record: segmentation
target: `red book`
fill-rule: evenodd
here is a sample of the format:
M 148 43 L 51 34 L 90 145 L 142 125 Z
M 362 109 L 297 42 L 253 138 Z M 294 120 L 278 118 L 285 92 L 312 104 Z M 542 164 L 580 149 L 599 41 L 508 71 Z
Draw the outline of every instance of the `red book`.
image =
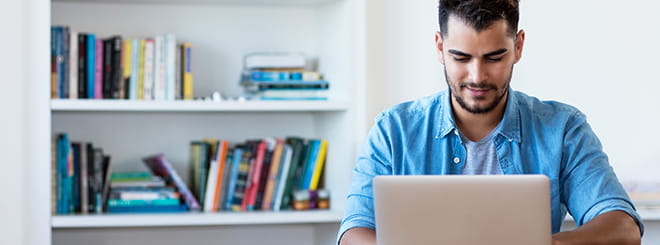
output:
M 253 164 L 250 165 L 250 172 L 248 176 L 247 184 L 245 194 L 242 205 L 241 209 L 249 211 L 254 210 L 254 205 L 256 201 L 257 191 L 258 189 L 262 166 L 267 144 L 267 142 L 263 141 L 259 141 L 256 150 L 256 155 Z

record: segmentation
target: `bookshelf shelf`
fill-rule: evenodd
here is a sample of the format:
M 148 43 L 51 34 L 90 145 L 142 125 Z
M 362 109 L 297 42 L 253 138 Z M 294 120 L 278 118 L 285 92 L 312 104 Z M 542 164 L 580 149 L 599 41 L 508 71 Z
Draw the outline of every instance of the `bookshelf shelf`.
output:
M 119 100 L 77 100 L 55 99 L 51 101 L 51 110 L 55 112 L 60 111 L 115 111 L 119 112 L 124 111 L 160 111 L 183 112 L 187 111 L 194 112 L 204 111 L 213 112 L 259 112 L 264 111 L 281 112 L 306 111 L 310 112 L 317 111 L 346 111 L 349 107 L 348 103 L 333 101 L 247 101 L 243 102 L 233 101 L 212 102 L 208 101 L 141 101 Z
M 269 212 L 248 212 L 226 213 L 184 213 L 162 214 L 114 214 L 92 215 L 75 215 L 53 216 L 51 222 L 53 228 L 95 228 L 118 227 L 131 227 L 154 226 L 164 227 L 171 226 L 211 226 L 234 225 L 275 224 L 318 223 L 336 223 L 340 221 L 342 216 L 342 212 L 325 210 L 323 211 L 291 211 Z
M 245 5 L 275 5 L 273 6 L 282 5 L 313 5 L 326 3 L 331 2 L 335 2 L 338 0 L 51 0 L 54 2 L 84 2 L 88 3 L 92 2 L 103 3 L 135 3 L 158 4 L 178 4 L 182 3 L 189 4 L 214 4 L 218 5 L 220 4 L 224 5 L 228 4 Z

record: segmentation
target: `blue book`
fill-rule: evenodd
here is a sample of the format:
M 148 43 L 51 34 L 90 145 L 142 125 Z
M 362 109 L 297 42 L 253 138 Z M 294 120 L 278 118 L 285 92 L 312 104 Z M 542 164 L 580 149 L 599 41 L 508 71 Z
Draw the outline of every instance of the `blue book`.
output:
M 231 165 L 231 171 L 229 174 L 229 181 L 227 186 L 227 190 L 225 200 L 225 210 L 231 210 L 237 180 L 239 171 L 240 163 L 243 153 L 243 151 L 239 146 L 234 149 L 233 157 Z
M 88 34 L 87 39 L 87 49 L 86 53 L 87 59 L 87 67 L 86 65 L 87 71 L 87 98 L 91 99 L 95 98 L 95 67 L 96 69 L 95 61 L 96 45 L 96 41 L 95 34 Z
M 72 189 L 72 177 L 70 174 L 68 160 L 70 145 L 67 134 L 59 134 L 57 141 L 57 165 L 58 181 L 56 189 L 57 189 L 57 214 L 69 214 L 73 206 L 71 201 Z
M 320 147 L 320 140 L 311 140 L 309 144 L 310 144 L 310 156 L 307 162 L 305 162 L 303 174 L 302 180 L 303 179 L 301 188 L 302 190 L 306 190 L 310 189 L 311 181 L 314 172 L 316 160 L 318 156 L 318 154 Z

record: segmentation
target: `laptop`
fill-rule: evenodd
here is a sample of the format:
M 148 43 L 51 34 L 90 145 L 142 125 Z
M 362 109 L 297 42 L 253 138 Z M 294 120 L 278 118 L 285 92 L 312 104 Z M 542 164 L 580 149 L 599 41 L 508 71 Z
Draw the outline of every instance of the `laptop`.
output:
M 551 220 L 549 179 L 543 175 L 418 175 L 416 176 L 377 176 L 374 180 L 374 197 L 377 243 L 381 245 L 406 244 L 427 245 L 425 244 L 478 245 L 488 244 L 493 245 L 505 244 L 510 245 L 551 245 Z

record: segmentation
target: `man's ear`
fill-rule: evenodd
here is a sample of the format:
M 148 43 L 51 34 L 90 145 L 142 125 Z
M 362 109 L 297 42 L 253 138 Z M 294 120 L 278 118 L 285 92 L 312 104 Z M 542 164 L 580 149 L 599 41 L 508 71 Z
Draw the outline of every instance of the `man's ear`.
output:
M 440 32 L 436 32 L 435 34 L 436 52 L 437 50 L 438 59 L 441 64 L 444 64 L 443 49 L 443 41 L 442 36 Z
M 525 34 L 524 30 L 520 30 L 516 35 L 515 44 L 515 62 L 513 63 L 516 63 L 521 59 L 522 55 L 523 48 L 524 46 Z

